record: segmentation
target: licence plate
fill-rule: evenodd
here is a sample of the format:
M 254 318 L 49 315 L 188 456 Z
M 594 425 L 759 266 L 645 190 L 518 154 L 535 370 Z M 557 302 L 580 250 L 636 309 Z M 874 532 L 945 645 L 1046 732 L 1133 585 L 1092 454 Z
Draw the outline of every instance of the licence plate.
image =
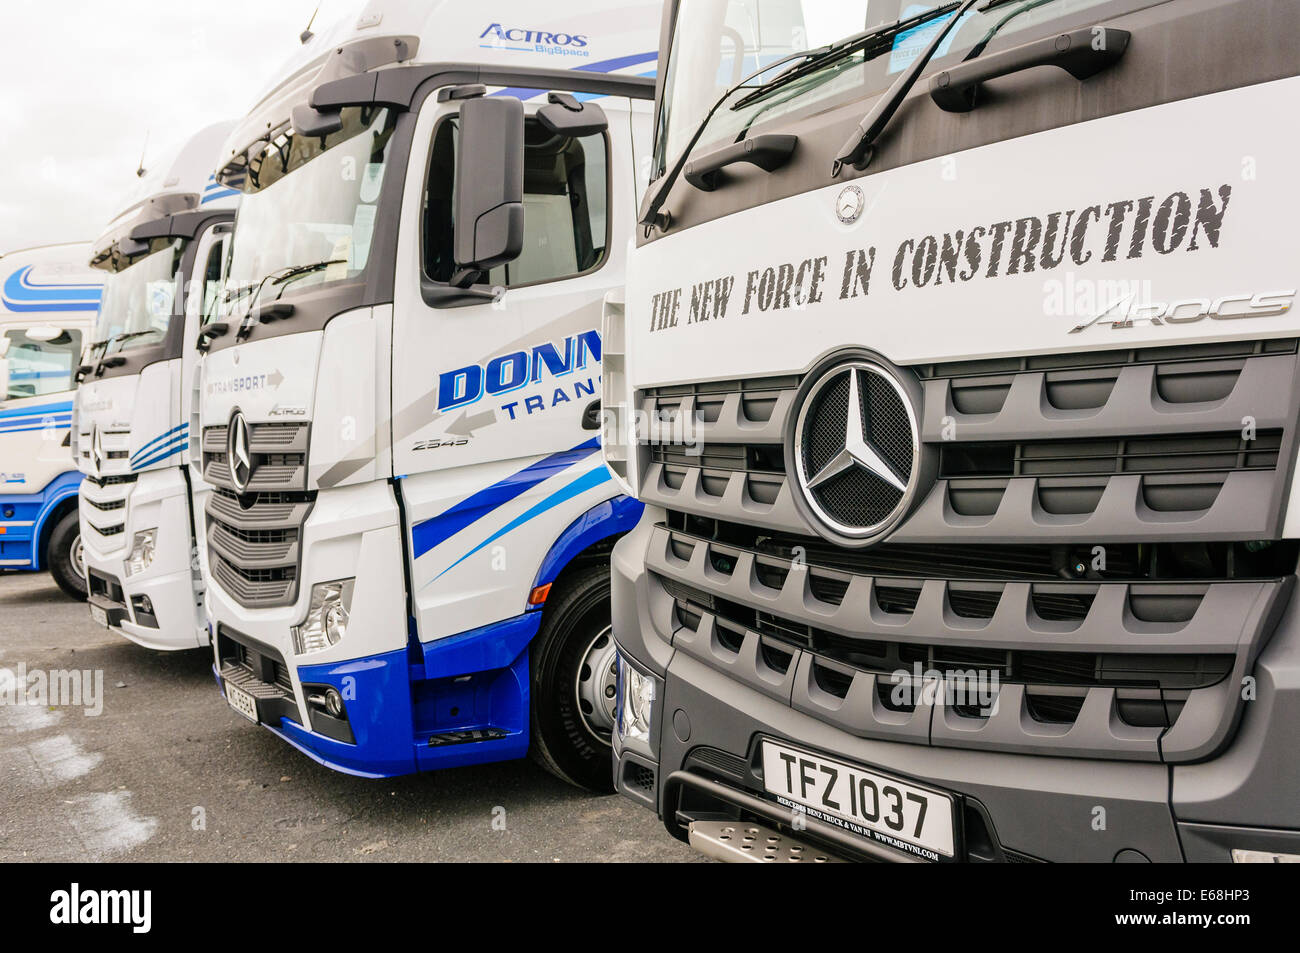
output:
M 108 616 L 107 612 L 104 608 L 91 604 L 90 611 L 93 623 L 103 626 L 108 626 Z
M 224 685 L 227 701 L 235 711 L 256 723 L 259 721 L 255 699 L 251 694 L 225 680 Z
M 918 787 L 887 775 L 766 740 L 762 742 L 764 788 L 786 806 L 803 808 L 809 816 L 914 855 L 933 860 L 951 859 L 954 854 L 953 799 L 947 795 Z

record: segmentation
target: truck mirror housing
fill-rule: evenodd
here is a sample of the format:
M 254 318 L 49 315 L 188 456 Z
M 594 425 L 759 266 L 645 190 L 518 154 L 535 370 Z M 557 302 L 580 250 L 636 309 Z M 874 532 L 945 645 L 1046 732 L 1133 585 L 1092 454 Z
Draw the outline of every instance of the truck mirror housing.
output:
M 62 328 L 49 325 L 37 325 L 26 329 L 26 336 L 31 340 L 42 342 L 50 342 L 61 336 L 64 332 Z
M 608 128 L 608 120 L 602 108 L 594 102 L 579 102 L 572 94 L 552 92 L 548 96 L 548 105 L 537 110 L 537 118 L 541 125 L 552 133 L 571 138 L 579 138 L 603 132 Z
M 473 282 L 476 274 L 517 258 L 522 250 L 524 230 L 523 181 L 524 121 L 522 102 L 515 97 L 480 97 L 466 100 L 461 107 L 455 170 L 456 192 L 454 202 L 455 239 L 454 256 L 458 272 L 452 283 L 463 287 Z
M 295 105 L 291 111 L 291 126 L 296 134 L 311 137 L 322 137 L 335 133 L 343 128 L 341 110 L 337 109 L 318 110 L 306 103 Z

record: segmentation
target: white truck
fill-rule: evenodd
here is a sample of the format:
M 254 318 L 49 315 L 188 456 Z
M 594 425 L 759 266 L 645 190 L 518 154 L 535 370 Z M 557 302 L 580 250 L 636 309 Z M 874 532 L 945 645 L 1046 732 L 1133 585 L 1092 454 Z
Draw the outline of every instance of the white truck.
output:
M 99 305 L 101 278 L 88 267 L 89 245 L 77 243 L 30 248 L 0 256 L 0 571 L 48 569 L 59 586 L 70 596 L 81 600 L 86 593 L 77 511 L 77 492 L 80 479 L 69 448 L 75 375 Z
M 657 813 L 672 833 L 716 857 L 770 862 L 831 857 L 940 861 L 1300 861 L 1300 610 L 1295 599 L 1300 507 L 1296 477 L 1300 320 L 1293 306 L 1300 279 L 1300 180 L 1290 170 L 1300 137 L 1287 116 L 1300 96 L 1300 4 L 1267 0 L 970 0 L 932 5 L 899 0 L 678 0 L 667 17 L 653 166 L 622 301 L 610 301 L 604 341 L 608 463 L 646 512 L 613 553 L 612 614 L 621 663 L 616 779 L 621 792 Z
M 554 773 L 577 784 L 608 788 L 614 683 L 608 602 L 608 556 L 613 540 L 637 521 L 640 505 L 621 496 L 598 454 L 601 301 L 621 280 L 638 192 L 638 156 L 646 155 L 660 4 L 575 2 L 553 10 L 526 3 L 378 3 L 325 37 L 325 54 L 294 64 L 231 134 L 218 181 L 244 191 L 232 239 L 227 314 L 201 328 L 202 366 L 193 459 L 214 489 L 204 509 L 209 565 L 207 603 L 219 681 L 230 705 L 322 764 L 373 778 L 533 754 Z
M 140 645 L 160 651 L 207 646 L 207 626 L 202 612 L 201 529 L 196 533 L 195 515 L 201 511 L 206 487 L 188 460 L 190 389 L 198 355 L 195 345 L 202 315 L 219 305 L 221 274 L 238 193 L 215 182 L 211 170 L 232 123 L 208 126 L 150 166 L 93 246 L 89 259 L 104 281 L 104 295 L 90 347 L 80 371 L 73 427 L 76 464 L 84 475 L 80 490 L 81 535 L 92 619 Z

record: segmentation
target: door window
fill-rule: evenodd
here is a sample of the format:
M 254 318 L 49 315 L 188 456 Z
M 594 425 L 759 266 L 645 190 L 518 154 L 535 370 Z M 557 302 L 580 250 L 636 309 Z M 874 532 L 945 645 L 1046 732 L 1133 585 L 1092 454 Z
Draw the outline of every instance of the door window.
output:
M 577 139 L 555 135 L 533 119 L 525 120 L 524 192 L 525 226 L 523 249 L 518 258 L 494 269 L 482 279 L 494 287 L 511 288 L 569 278 L 601 267 L 607 254 L 609 227 L 608 188 L 608 148 L 603 132 Z M 455 272 L 453 208 L 457 121 L 452 117 L 442 122 L 434 134 L 426 188 L 422 233 L 425 275 L 436 281 L 447 282 Z

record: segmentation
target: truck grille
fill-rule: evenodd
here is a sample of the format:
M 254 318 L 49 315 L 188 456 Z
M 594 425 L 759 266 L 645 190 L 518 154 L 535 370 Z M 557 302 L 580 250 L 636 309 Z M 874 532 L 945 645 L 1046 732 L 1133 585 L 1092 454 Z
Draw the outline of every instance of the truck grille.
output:
M 85 476 L 79 490 L 79 501 L 87 506 L 83 513 L 83 522 L 88 528 L 88 541 L 92 544 L 99 542 L 98 549 L 113 549 L 121 544 L 125 528 L 125 510 L 136 476 L 132 474 L 101 477 Z
M 310 425 L 306 423 L 273 423 L 249 424 L 249 449 L 252 459 L 252 468 L 247 491 L 305 490 L 307 477 L 306 465 Z M 216 486 L 234 489 L 230 476 L 227 449 L 228 426 L 223 425 L 204 428 L 202 434 L 202 464 L 204 479 Z
M 1281 531 L 1283 471 L 1292 457 L 1296 398 L 1296 340 L 1289 339 L 920 366 L 913 369 L 922 384 L 921 441 L 939 452 L 939 478 L 890 538 L 899 542 L 987 542 L 1276 538 Z M 740 517 L 772 529 L 809 535 L 816 532 L 797 510 L 787 476 L 784 444 L 799 378 L 787 377 L 642 390 L 639 405 L 652 422 L 651 440 L 641 448 L 641 497 L 665 507 L 722 519 Z
M 203 477 L 217 488 L 206 503 L 207 539 L 213 576 L 225 590 L 243 606 L 252 608 L 290 605 L 296 600 L 301 558 L 302 529 L 315 499 L 315 492 L 306 492 L 309 423 L 262 423 L 249 425 L 249 449 L 253 464 L 245 494 L 238 495 L 230 478 L 226 444 L 228 429 L 225 425 L 203 428 L 201 440 Z
M 243 605 L 250 608 L 288 605 L 296 601 L 302 530 L 315 498 L 315 493 L 252 493 L 241 497 L 226 489 L 216 489 L 206 503 L 207 541 L 213 576 L 228 593 Z
M 659 635 L 682 652 L 773 698 L 855 735 L 921 744 L 1101 759 L 1182 762 L 1211 758 L 1231 736 L 1242 710 L 1241 686 L 1287 603 L 1295 580 L 1296 546 L 1279 539 L 1297 416 L 1297 341 L 1277 340 L 939 364 L 910 368 L 920 384 L 919 436 L 932 454 L 934 479 L 885 543 L 849 550 L 823 539 L 797 508 L 787 474 L 786 445 L 801 379 L 788 377 L 654 388 L 638 393 L 638 405 L 653 423 L 639 454 L 640 496 L 669 512 L 649 536 L 650 614 Z M 975 703 L 975 678 L 995 704 Z M 970 694 L 945 690 L 966 679 Z

